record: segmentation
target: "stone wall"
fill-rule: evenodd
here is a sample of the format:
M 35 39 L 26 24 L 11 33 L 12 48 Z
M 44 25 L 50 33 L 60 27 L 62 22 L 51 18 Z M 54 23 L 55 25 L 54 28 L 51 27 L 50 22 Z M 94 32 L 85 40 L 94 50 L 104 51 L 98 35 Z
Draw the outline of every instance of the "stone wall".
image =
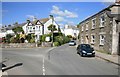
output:
M 36 44 L 34 43 L 11 43 L 9 44 L 0 44 L 0 48 L 29 48 L 36 47 Z

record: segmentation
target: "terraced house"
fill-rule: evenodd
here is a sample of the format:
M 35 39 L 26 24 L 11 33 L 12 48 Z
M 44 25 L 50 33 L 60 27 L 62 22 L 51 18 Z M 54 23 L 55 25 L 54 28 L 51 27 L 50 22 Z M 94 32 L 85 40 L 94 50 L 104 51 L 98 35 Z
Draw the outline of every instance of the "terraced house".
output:
M 80 43 L 85 43 L 90 44 L 97 50 L 102 51 L 113 54 L 119 54 L 120 52 L 120 15 L 119 17 L 120 13 L 120 3 L 119 1 L 102 10 L 96 14 L 86 19 L 79 23 L 80 27 L 79 25 L 80 29 L 80 40 L 79 38 Z

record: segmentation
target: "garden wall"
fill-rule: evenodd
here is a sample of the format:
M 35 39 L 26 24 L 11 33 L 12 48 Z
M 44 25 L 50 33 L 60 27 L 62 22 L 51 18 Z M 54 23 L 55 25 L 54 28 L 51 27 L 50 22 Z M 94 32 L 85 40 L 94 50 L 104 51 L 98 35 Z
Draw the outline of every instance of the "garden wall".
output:
M 29 48 L 36 47 L 36 44 L 34 43 L 13 43 L 5 44 L 7 43 L 3 44 L 0 44 L 0 48 Z

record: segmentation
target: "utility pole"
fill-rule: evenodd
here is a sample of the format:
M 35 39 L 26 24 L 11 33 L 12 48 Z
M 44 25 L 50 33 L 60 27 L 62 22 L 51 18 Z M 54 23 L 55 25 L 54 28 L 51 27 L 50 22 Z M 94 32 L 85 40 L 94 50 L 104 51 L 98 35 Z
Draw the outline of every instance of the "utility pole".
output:
M 54 37 L 53 32 L 54 34 L 53 27 L 53 23 L 54 19 L 53 15 L 50 15 L 50 17 L 52 20 L 52 48 L 53 46 Z

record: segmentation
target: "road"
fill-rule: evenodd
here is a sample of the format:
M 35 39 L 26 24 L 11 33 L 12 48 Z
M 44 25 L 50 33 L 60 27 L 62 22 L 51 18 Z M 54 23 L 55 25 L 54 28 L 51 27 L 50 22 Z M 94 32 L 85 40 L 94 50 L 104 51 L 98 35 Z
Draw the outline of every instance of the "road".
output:
M 15 67 L 11 69 L 7 70 L 8 74 L 11 75 L 118 75 L 118 66 L 114 64 L 107 62 L 96 57 L 83 57 L 79 56 L 76 52 L 76 47 L 74 46 L 69 47 L 69 45 L 67 44 L 64 45 L 59 47 L 53 48 L 48 47 L 42 48 L 13 48 L 3 49 L 2 52 L 2 60 L 7 59 L 7 62 L 4 63 L 8 66 L 9 66 L 13 65 L 17 63 L 23 63 L 23 65 L 18 67 Z

